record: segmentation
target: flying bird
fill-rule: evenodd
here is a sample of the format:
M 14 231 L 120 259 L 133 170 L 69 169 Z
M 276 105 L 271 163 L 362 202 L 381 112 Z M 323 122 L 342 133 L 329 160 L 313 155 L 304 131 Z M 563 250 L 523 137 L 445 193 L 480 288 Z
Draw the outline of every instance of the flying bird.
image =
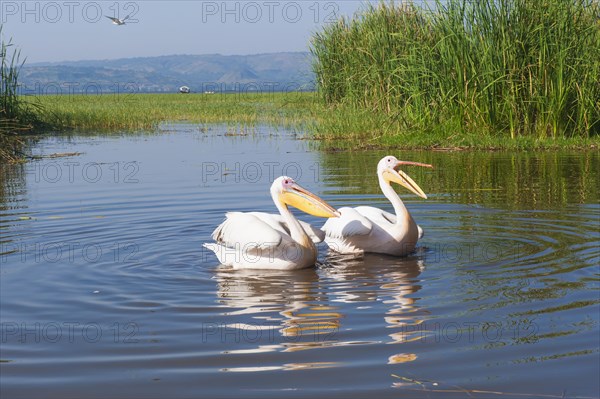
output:
M 377 166 L 377 174 L 381 190 L 392 204 L 395 214 L 390 213 L 374 207 L 366 206 L 340 208 L 341 217 L 327 220 L 322 229 L 326 234 L 325 241 L 333 251 L 345 254 L 361 254 L 365 252 L 378 253 L 400 256 L 404 256 L 413 252 L 417 242 L 423 235 L 423 230 L 417 225 L 404 204 L 392 187 L 390 183 L 397 183 L 425 200 L 427 197 L 420 187 L 405 173 L 397 168 L 403 165 L 411 165 L 432 168 L 432 165 L 405 161 L 399 161 L 395 156 L 386 156 L 380 160 Z
M 105 16 L 109 19 L 113 21 L 113 24 L 118 25 L 123 25 L 127 22 L 125 22 L 131 15 L 132 14 L 128 15 L 125 18 L 121 19 L 115 17 Z
M 317 217 L 339 217 L 339 213 L 322 199 L 300 186 L 291 177 L 281 176 L 274 181 L 270 189 L 271 196 L 280 214 L 278 215 L 259 212 L 228 212 L 225 220 L 214 230 L 212 237 L 217 243 L 205 243 L 204 247 L 214 252 L 222 264 L 240 269 L 265 269 L 294 270 L 314 266 L 317 258 L 317 250 L 315 243 L 322 242 L 325 235 L 322 231 L 296 219 L 287 206 L 292 206 Z

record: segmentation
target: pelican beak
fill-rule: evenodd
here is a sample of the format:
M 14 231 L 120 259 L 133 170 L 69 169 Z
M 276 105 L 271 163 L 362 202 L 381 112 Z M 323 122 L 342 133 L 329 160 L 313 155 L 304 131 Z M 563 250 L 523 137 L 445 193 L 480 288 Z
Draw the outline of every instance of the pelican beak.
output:
M 295 184 L 289 189 L 280 194 L 280 200 L 286 204 L 297 208 L 309 214 L 314 216 L 327 218 L 334 217 L 339 217 L 340 213 L 326 202 L 314 194 L 296 184 Z
M 384 170 L 383 175 L 386 181 L 391 182 L 397 183 L 406 188 L 410 191 L 422 198 L 427 199 L 427 196 L 414 180 L 401 170 L 396 170 L 399 166 L 404 165 L 409 165 L 433 168 L 433 166 L 428 164 L 418 163 L 414 162 L 400 161 L 392 169 L 391 167 Z

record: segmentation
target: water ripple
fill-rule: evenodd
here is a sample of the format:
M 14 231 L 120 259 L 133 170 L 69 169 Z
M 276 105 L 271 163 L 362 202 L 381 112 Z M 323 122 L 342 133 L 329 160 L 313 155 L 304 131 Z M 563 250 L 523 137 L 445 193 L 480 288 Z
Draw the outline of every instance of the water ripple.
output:
M 306 151 L 308 143 L 285 136 L 225 137 L 219 129 L 202 134 L 194 128 L 170 126 L 176 133 L 140 136 L 90 137 L 79 140 L 43 139 L 36 152 L 83 152 L 75 161 L 105 166 L 134 161 L 139 164 L 138 183 L 129 184 L 107 175 L 95 185 L 80 179 L 51 182 L 38 178 L 43 162 L 2 168 L 3 187 L 0 215 L 0 281 L 2 349 L 0 360 L 1 397 L 162 397 L 229 396 L 252 397 L 366 396 L 393 397 L 427 386 L 427 394 L 457 386 L 490 391 L 597 396 L 600 272 L 600 207 L 597 203 L 598 171 L 578 173 L 571 161 L 594 155 L 534 155 L 557 161 L 556 173 L 562 176 L 561 163 L 570 164 L 568 180 L 521 169 L 530 154 L 466 154 L 415 152 L 399 153 L 400 158 L 435 163 L 435 171 L 409 172 L 430 195 L 428 202 L 402 194 L 411 213 L 426 232 L 414 255 L 402 259 L 372 254 L 352 259 L 336 257 L 321 244 L 318 268 L 293 272 L 233 270 L 217 264 L 213 255 L 201 247 L 227 210 L 273 210 L 266 173 L 254 180 L 242 175 L 243 162 L 297 163 L 302 170 L 301 183 L 338 206 L 367 204 L 391 210 L 391 205 L 381 196 L 372 168 L 384 152 L 329 154 Z M 227 168 L 207 177 L 205 167 L 223 164 Z M 564 181 L 580 182 L 581 191 L 567 190 Z M 304 221 L 323 223 L 303 215 Z

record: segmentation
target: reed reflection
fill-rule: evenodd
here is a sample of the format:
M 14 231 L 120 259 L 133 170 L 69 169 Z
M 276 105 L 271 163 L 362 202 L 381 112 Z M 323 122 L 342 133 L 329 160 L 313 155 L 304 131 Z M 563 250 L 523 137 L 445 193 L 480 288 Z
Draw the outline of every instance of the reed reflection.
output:
M 506 153 L 472 152 L 399 151 L 393 154 L 400 159 L 422 162 L 434 165 L 435 170 L 411 170 L 411 176 L 430 198 L 424 206 L 430 207 L 432 202 L 447 202 L 476 204 L 504 209 L 554 209 L 577 203 L 594 203 L 600 192 L 599 168 L 600 156 L 598 151 L 580 152 L 526 152 Z M 373 197 L 378 200 L 382 198 L 375 173 L 378 160 L 388 154 L 389 150 L 342 152 L 322 152 L 322 168 L 324 172 L 324 181 L 336 195 L 344 194 L 343 206 L 372 205 Z M 402 199 L 413 203 L 413 197 L 401 192 Z M 344 181 L 344 187 L 339 187 L 339 180 Z M 335 207 L 341 204 L 330 201 Z M 329 192 L 323 193 L 326 199 Z

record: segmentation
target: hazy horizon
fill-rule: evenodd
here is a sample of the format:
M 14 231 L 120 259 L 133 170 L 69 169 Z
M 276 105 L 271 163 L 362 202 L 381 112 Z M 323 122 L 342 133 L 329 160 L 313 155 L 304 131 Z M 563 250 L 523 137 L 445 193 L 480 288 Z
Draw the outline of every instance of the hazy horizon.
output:
M 227 54 L 215 53 L 193 54 L 175 54 L 177 53 L 151 56 L 128 56 L 116 58 L 96 58 L 72 60 L 48 61 L 29 62 L 28 59 L 26 66 L 34 66 L 42 64 L 55 64 L 59 65 L 65 63 L 91 62 L 110 61 L 115 61 L 129 59 L 157 58 L 162 57 L 201 56 L 212 56 L 235 57 L 253 56 L 288 53 L 309 53 L 308 48 L 307 50 L 293 51 L 282 51 L 264 52 L 241 54 Z
M 26 59 L 27 63 L 52 63 L 177 55 L 248 55 L 284 52 L 308 52 L 311 34 L 344 15 L 349 16 L 369 2 L 361 0 L 315 1 L 165 1 L 4 1 L 0 2 L 0 22 L 3 26 L 2 37 L 6 41 L 10 38 L 21 52 L 21 60 Z M 105 16 L 115 16 L 122 19 L 130 15 L 124 26 L 115 25 Z

